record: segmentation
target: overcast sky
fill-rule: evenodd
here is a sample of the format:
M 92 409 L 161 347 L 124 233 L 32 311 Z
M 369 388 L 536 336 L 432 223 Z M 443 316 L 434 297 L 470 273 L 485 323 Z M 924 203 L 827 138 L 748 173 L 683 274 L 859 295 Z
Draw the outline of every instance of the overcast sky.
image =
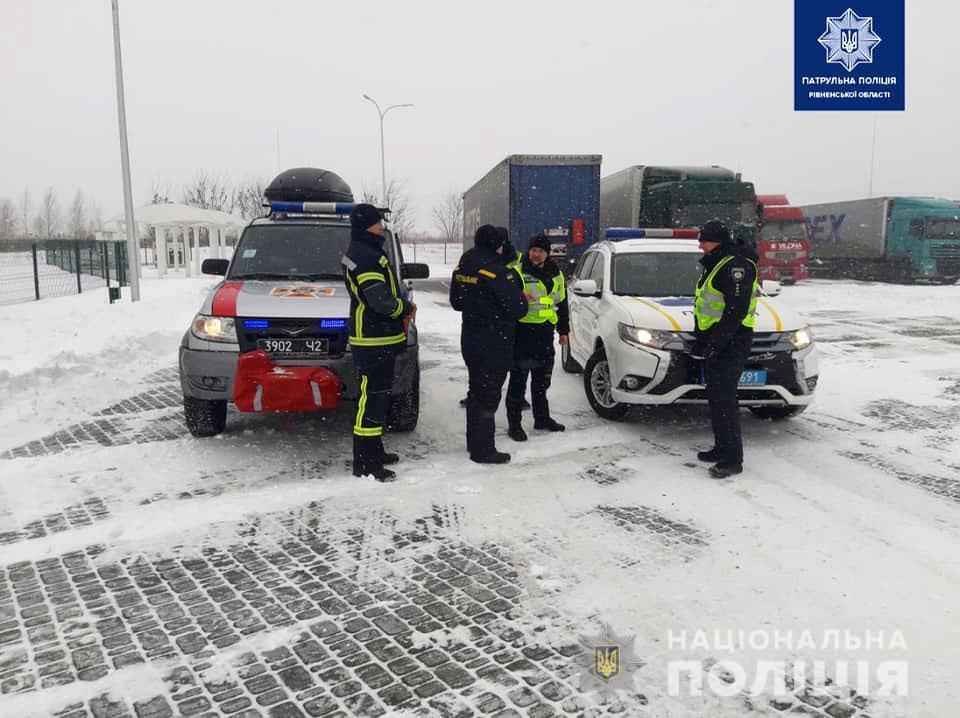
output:
M 279 167 L 314 166 L 335 170 L 358 190 L 379 183 L 379 134 L 377 112 L 361 95 L 368 92 L 382 104 L 415 103 L 415 108 L 392 111 L 385 122 L 387 173 L 404 181 L 424 229 L 430 224 L 430 208 L 447 189 L 465 190 L 508 153 L 602 153 L 604 176 L 631 164 L 717 164 L 740 170 L 764 193 L 786 192 L 795 203 L 866 197 L 874 116 L 878 118 L 874 194 L 960 197 L 960 63 L 956 59 L 960 4 L 943 0 L 910 0 L 907 4 L 907 110 L 902 113 L 799 113 L 792 111 L 793 0 L 482 1 L 478 2 L 275 0 L 121 0 L 121 24 L 135 204 L 147 203 L 154 182 L 177 189 L 202 169 L 235 179 L 274 175 Z M 0 197 L 16 199 L 27 185 L 36 203 L 45 187 L 54 186 L 64 207 L 78 187 L 99 204 L 106 219 L 122 211 L 110 0 L 0 0 L 3 34 L 0 55 Z M 869 14 L 869 3 L 860 0 L 860 14 Z

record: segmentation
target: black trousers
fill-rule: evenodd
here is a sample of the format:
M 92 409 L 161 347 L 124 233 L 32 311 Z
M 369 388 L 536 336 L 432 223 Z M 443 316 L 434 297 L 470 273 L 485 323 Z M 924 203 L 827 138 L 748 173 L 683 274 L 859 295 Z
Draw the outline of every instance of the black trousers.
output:
M 743 460 L 743 452 L 739 410 L 737 399 L 737 387 L 752 344 L 752 332 L 742 332 L 735 337 L 724 351 L 714 359 L 705 361 L 704 365 L 707 396 L 718 457 L 718 463 L 729 464 L 741 464 Z
M 549 403 L 547 397 L 547 391 L 551 385 L 554 361 L 552 354 L 549 358 L 541 359 L 518 359 L 510 373 L 510 377 L 506 399 L 506 405 L 508 421 L 510 426 L 519 426 L 521 422 L 521 411 L 525 396 L 528 374 L 531 378 L 532 411 L 535 422 L 545 421 L 550 418 Z
M 480 457 L 487 456 L 495 452 L 495 415 L 500 403 L 502 390 L 508 372 L 508 368 L 492 367 L 480 362 L 467 363 L 469 386 L 466 409 L 466 430 L 467 448 L 471 457 Z
M 396 353 L 393 349 L 351 347 L 360 382 L 360 391 L 353 433 L 354 468 L 366 472 L 382 468 L 384 450 L 382 442 L 382 435 L 389 407 L 394 376 Z

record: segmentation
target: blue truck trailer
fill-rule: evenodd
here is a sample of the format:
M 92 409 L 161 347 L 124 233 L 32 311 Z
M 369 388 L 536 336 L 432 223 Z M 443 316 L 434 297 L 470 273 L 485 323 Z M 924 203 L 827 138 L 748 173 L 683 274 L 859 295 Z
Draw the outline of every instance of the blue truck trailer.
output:
M 520 250 L 525 250 L 530 237 L 542 232 L 551 238 L 552 252 L 557 260 L 565 259 L 571 267 L 587 247 L 599 239 L 600 184 L 601 155 L 511 155 L 498 164 L 464 193 L 464 250 L 472 247 L 474 231 L 484 223 L 505 227 L 509 230 L 512 243 Z

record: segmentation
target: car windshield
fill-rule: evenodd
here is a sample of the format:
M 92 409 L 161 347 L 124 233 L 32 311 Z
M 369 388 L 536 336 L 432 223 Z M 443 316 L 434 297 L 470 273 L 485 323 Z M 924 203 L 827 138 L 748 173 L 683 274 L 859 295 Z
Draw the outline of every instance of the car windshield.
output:
M 761 233 L 761 238 L 765 240 L 806 240 L 806 235 L 805 224 L 802 222 L 768 222 L 763 227 Z
M 624 295 L 658 297 L 675 296 L 693 296 L 700 273 L 699 254 L 691 252 L 659 253 L 637 253 L 617 254 L 612 260 L 612 290 L 615 294 Z
M 940 219 L 928 218 L 926 226 L 926 236 L 930 239 L 960 239 L 960 219 Z
M 228 279 L 297 279 L 308 280 L 339 279 L 343 278 L 342 256 L 349 244 L 351 234 L 349 225 L 286 224 L 276 223 L 250 226 L 246 228 L 235 252 Z M 384 247 L 392 262 L 392 243 L 385 240 Z

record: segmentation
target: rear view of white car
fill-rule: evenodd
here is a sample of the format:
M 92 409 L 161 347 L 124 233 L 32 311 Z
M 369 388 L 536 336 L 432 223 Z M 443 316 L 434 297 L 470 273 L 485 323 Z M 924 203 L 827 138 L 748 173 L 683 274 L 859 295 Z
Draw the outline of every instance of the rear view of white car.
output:
M 604 418 L 621 420 L 632 405 L 707 404 L 700 361 L 690 356 L 694 341 L 693 295 L 700 271 L 697 230 L 642 229 L 610 230 L 606 239 L 585 253 L 578 264 L 569 294 L 571 332 L 568 345 L 562 348 L 562 367 L 569 372 L 584 371 L 584 390 L 593 409 Z M 777 282 L 763 282 L 752 349 L 739 383 L 738 403 L 763 418 L 781 419 L 797 414 L 812 402 L 819 375 L 817 351 L 808 327 L 797 314 L 776 305 L 771 298 L 780 292 Z

